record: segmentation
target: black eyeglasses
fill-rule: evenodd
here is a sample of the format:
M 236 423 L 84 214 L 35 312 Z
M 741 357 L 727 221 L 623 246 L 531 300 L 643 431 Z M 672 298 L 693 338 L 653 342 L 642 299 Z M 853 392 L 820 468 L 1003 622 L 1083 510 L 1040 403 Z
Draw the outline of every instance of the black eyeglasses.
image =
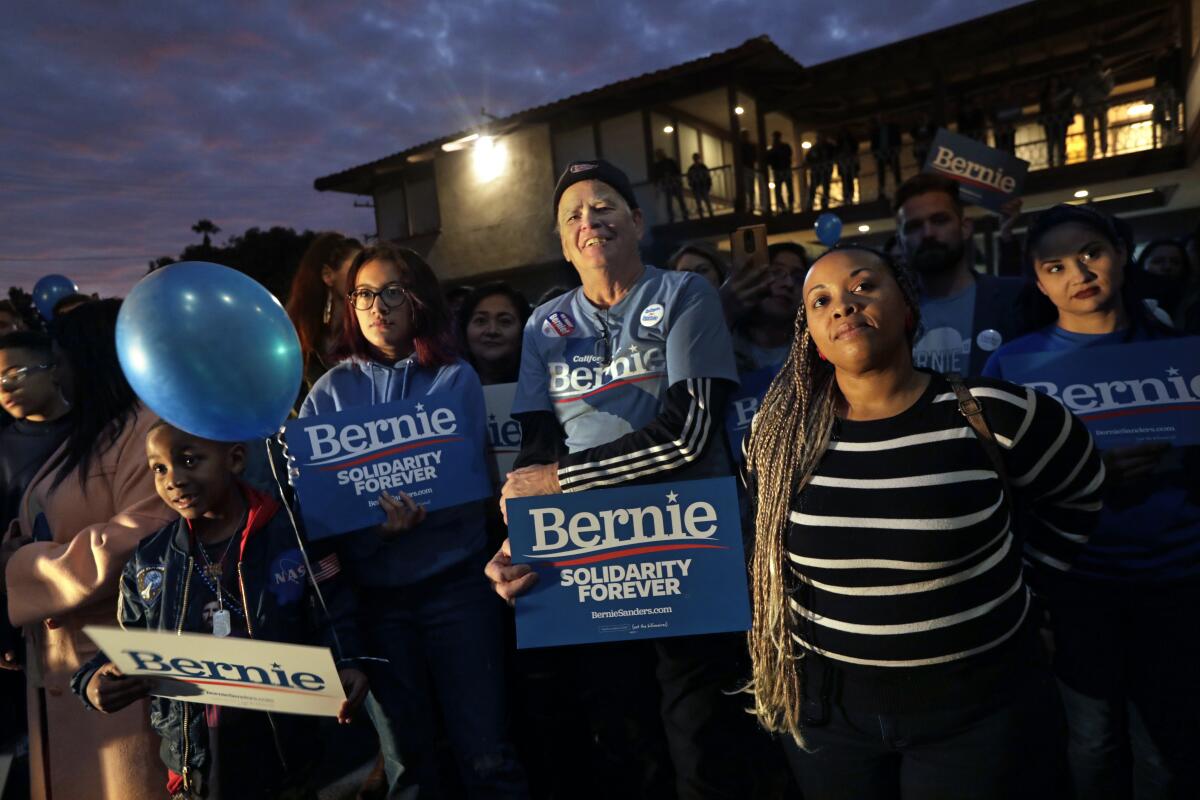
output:
M 366 288 L 358 288 L 347 294 L 355 309 L 365 311 L 370 310 L 374 305 L 376 298 L 380 298 L 385 307 L 390 309 L 400 307 L 409 301 L 408 292 L 402 287 L 398 285 L 389 285 L 377 291 Z
M 48 370 L 53 368 L 54 364 L 38 364 L 18 367 L 7 370 L 0 378 L 0 388 L 9 389 L 15 388 L 20 386 L 24 383 L 28 376 L 37 372 Z
M 610 335 L 610 331 L 606 318 L 597 313 L 594 318 L 601 331 L 601 337 L 596 340 L 594 348 L 593 355 L 601 359 L 603 366 L 609 366 L 612 356 L 612 345 Z

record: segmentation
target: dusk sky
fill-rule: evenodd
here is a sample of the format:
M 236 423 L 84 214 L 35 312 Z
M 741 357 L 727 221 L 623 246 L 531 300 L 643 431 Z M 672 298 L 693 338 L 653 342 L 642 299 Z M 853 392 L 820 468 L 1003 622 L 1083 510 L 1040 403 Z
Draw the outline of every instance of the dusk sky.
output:
M 15 283 L 29 289 L 42 274 L 66 273 L 85 291 L 123 295 L 146 270 L 146 262 L 199 240 L 190 227 L 205 216 L 221 227 L 217 242 L 254 226 L 342 230 L 355 236 L 374 231 L 372 212 L 352 207 L 352 196 L 313 191 L 312 180 L 475 124 L 481 107 L 499 116 L 728 48 L 763 33 L 806 66 L 926 32 L 1017 4 L 1008 0 L 853 0 L 839 3 L 721 0 L 555 3 L 541 0 L 365 3 L 252 2 L 152 3 L 54 1 L 8 5 L 0 38 L 0 107 L 5 108 L 0 159 L 0 295 Z

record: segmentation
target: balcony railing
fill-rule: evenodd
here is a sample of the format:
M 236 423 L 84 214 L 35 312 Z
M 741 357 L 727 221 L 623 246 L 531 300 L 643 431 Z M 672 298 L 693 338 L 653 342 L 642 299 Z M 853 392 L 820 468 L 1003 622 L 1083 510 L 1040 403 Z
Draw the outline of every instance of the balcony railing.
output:
M 1029 162 L 1032 172 L 1178 145 L 1184 138 L 1181 98 L 1171 90 L 1155 89 L 1114 95 L 1098 108 L 1074 108 L 1052 119 L 1034 110 L 1024 111 L 1009 122 L 1013 154 Z M 856 156 L 798 163 L 791 170 L 792 212 L 833 208 L 875 200 L 880 196 L 879 165 L 884 165 L 887 196 L 895 192 L 895 178 L 889 158 L 878 159 L 867 143 L 861 143 Z M 734 213 L 738 188 L 732 165 L 710 168 L 713 184 L 710 197 L 715 215 Z M 787 211 L 779 206 L 773 173 L 761 169 L 754 174 L 751 204 L 754 213 L 776 215 Z M 918 173 L 923 165 L 916 161 L 912 139 L 906 134 L 899 153 L 899 170 L 901 182 Z M 1006 133 L 991 123 L 984 134 L 985 142 L 994 147 L 1001 145 Z M 684 181 L 683 196 L 690 218 L 697 216 L 697 202 Z M 667 221 L 665 194 L 658 190 L 658 221 Z M 1050 145 L 1061 137 L 1061 149 Z M 679 220 L 677 204 L 673 216 Z M 1089 130 L 1093 144 L 1088 148 Z

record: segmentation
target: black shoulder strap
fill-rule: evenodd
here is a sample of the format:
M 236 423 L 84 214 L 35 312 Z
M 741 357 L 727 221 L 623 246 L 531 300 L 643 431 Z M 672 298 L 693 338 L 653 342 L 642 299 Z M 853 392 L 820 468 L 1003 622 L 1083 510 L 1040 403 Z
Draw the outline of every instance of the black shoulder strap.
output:
M 1002 484 L 1006 500 L 1011 510 L 1013 506 L 1013 498 L 1006 466 L 995 438 L 987 423 L 982 406 L 973 396 L 957 375 L 945 375 L 957 398 L 960 412 L 973 429 Z

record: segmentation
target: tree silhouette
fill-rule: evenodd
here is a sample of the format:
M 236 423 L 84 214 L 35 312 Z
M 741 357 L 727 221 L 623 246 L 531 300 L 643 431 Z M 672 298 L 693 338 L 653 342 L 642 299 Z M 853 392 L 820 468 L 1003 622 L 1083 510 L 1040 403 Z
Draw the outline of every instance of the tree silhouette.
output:
M 162 256 L 148 262 L 148 269 L 147 274 L 151 273 L 165 266 L 176 262 L 176 259 L 170 256 Z
M 210 234 L 216 235 L 221 229 L 210 220 L 205 218 L 198 221 L 192 228 L 194 233 L 202 234 L 203 238 L 202 246 L 206 249 L 211 246 Z

